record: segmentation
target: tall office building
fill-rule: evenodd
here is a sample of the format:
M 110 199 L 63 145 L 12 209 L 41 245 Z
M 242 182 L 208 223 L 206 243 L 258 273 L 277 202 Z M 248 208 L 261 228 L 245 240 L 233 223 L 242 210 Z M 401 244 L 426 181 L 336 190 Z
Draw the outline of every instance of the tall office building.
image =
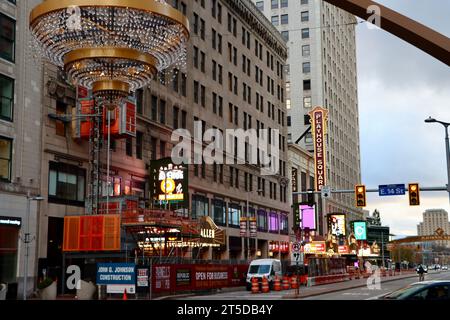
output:
M 361 181 L 360 168 L 359 122 L 358 111 L 355 28 L 357 21 L 354 16 L 321 0 L 253 0 L 260 11 L 276 26 L 287 43 L 289 48 L 288 63 L 285 68 L 287 74 L 286 85 L 286 94 L 288 114 L 288 140 L 293 143 L 298 143 L 310 151 L 314 150 L 311 133 L 303 135 L 310 125 L 308 113 L 316 106 L 321 106 L 329 110 L 327 146 L 327 184 L 334 189 L 351 189 Z M 362 211 L 355 208 L 353 194 L 333 194 L 332 198 L 327 199 L 324 213 L 337 212 L 347 213 L 347 221 L 362 219 Z M 304 138 L 298 141 L 301 136 Z
M 37 1 L 20 1 L 11 0 L 0 2 L 0 282 L 8 283 L 8 296 L 15 299 L 15 295 L 22 296 L 26 263 L 28 261 L 27 276 L 27 290 L 28 294 L 33 289 L 36 257 L 36 217 L 39 204 L 31 199 L 39 193 L 40 148 L 41 128 L 40 98 L 42 93 L 41 74 L 36 62 L 32 57 L 29 45 L 28 16 L 31 8 L 35 5 Z M 28 252 L 24 242 L 28 241 Z
M 423 222 L 417 225 L 418 235 L 421 236 L 425 236 L 434 235 L 438 229 L 442 229 L 445 234 L 450 235 L 450 224 L 447 211 L 440 209 L 428 209 L 423 214 Z M 443 246 L 450 246 L 450 241 L 436 241 L 437 244 Z

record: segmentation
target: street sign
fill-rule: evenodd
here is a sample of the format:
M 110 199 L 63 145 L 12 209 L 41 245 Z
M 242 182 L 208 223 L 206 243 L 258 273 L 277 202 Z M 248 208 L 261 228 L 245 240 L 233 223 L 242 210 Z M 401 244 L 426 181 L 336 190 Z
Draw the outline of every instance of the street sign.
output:
M 292 245 L 292 251 L 296 253 L 299 253 L 300 252 L 301 244 L 298 242 L 294 242 Z
M 297 252 L 291 252 L 291 265 L 302 265 L 303 263 L 303 253 Z
M 390 196 L 401 195 L 405 195 L 405 185 L 403 184 L 392 184 L 390 185 L 380 185 L 379 188 L 379 196 Z
M 330 186 L 322 186 L 321 191 L 321 196 L 324 198 L 329 198 L 331 195 L 331 190 Z

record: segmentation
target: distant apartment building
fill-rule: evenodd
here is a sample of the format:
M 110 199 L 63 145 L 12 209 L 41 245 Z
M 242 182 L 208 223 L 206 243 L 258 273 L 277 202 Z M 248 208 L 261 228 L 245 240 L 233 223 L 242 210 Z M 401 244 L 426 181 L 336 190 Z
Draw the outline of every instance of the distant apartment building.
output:
M 321 0 L 253 0 L 257 7 L 279 31 L 286 42 L 289 49 L 288 60 L 286 66 L 286 101 L 288 112 L 288 140 L 292 143 L 298 143 L 309 151 L 313 151 L 312 134 L 306 132 L 310 125 L 310 118 L 308 114 L 315 106 L 321 106 L 329 111 L 327 147 L 327 184 L 334 189 L 353 189 L 355 185 L 361 182 L 358 103 L 357 88 L 356 53 L 355 25 L 357 20 L 354 16 Z M 326 200 L 324 214 L 335 212 L 346 213 L 348 221 L 362 219 L 362 211 L 355 208 L 353 194 L 335 194 Z
M 40 203 L 31 199 L 40 193 L 40 161 L 42 126 L 41 106 L 42 84 L 42 74 L 38 66 L 39 62 L 33 59 L 29 44 L 29 35 L 27 22 L 30 9 L 38 1 L 18 1 L 11 0 L 0 2 L 0 282 L 8 284 L 8 294 L 13 300 L 17 296 L 22 297 L 25 271 L 27 273 L 27 293 L 31 293 L 35 281 L 36 267 L 37 216 Z M 26 257 L 25 241 L 28 242 L 28 257 Z M 25 270 L 25 260 L 28 260 L 28 270 Z M 27 207 L 28 197 L 30 207 L 28 212 Z
M 443 209 L 427 209 L 423 214 L 423 222 L 421 222 L 417 225 L 418 235 L 423 236 L 435 235 L 436 231 L 439 229 L 443 230 L 444 234 L 449 235 L 450 233 L 450 224 L 448 216 L 448 212 Z M 443 246 L 450 246 L 450 241 L 436 241 L 436 244 Z

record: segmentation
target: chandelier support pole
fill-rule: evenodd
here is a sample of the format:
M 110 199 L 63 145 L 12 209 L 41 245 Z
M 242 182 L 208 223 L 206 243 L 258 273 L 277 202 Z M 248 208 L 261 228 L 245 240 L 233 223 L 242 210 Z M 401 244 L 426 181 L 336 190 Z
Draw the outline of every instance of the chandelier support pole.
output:
M 93 121 L 90 138 L 91 142 L 91 146 L 90 169 L 90 182 L 91 188 L 89 198 L 90 196 L 91 214 L 99 214 L 99 208 L 100 186 L 101 182 L 100 177 L 100 152 L 102 145 L 102 132 L 101 128 L 102 122 L 102 107 L 98 102 L 96 98 L 94 98 L 94 112 L 95 116 Z

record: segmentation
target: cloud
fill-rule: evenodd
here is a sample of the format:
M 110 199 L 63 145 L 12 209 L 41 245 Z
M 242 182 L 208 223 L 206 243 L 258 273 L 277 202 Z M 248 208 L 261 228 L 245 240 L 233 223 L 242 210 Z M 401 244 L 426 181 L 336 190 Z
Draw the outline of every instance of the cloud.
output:
M 380 197 L 376 194 L 368 194 L 367 199 L 367 203 L 368 205 L 366 209 L 372 211 L 376 209 L 380 212 L 382 223 L 390 227 L 390 232 L 398 236 L 408 236 L 417 234 L 417 224 L 423 221 L 422 214 L 426 209 L 443 209 L 450 213 L 449 198 L 446 192 L 428 192 L 430 193 L 421 192 L 421 206 L 408 206 L 408 196 L 396 196 Z
M 431 116 L 443 121 L 450 122 L 450 68 L 441 62 L 409 44 L 382 30 L 371 30 L 361 23 L 357 28 L 357 57 L 362 182 L 370 188 L 375 188 L 381 184 L 418 182 L 422 186 L 444 186 L 447 182 L 444 136 L 444 129 L 440 124 L 425 124 L 423 120 Z M 442 208 L 450 212 L 449 199 L 447 192 L 421 192 L 421 206 L 415 207 L 409 206 L 407 197 L 380 197 L 374 194 L 368 194 L 368 208 L 371 212 L 376 208 L 380 211 L 383 222 L 391 227 L 391 232 L 400 235 L 413 235 L 417 233 L 417 225 L 422 219 L 422 214 L 426 209 Z M 450 11 L 450 1 L 432 0 L 379 0 L 379 2 L 428 26 L 445 35 L 450 36 L 450 21 L 447 16 Z

